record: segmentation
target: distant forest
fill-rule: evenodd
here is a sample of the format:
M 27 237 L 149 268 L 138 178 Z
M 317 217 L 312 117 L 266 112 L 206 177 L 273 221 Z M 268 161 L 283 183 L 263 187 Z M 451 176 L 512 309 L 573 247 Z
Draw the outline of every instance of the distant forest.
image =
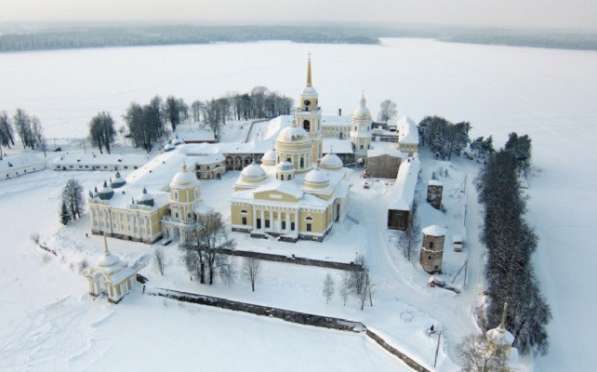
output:
M 334 25 L 322 26 L 311 25 L 295 26 L 223 26 L 130 24 L 112 25 L 32 25 L 0 24 L 0 52 L 87 48 L 190 44 L 203 44 L 221 42 L 249 42 L 269 40 L 285 40 L 304 43 L 351 44 L 378 44 L 381 37 L 430 38 L 448 42 L 452 42 L 585 50 L 597 50 L 597 32 L 566 31 L 533 29 L 523 30 L 488 28 L 445 27 L 420 25 L 406 26 L 371 25 L 367 26 Z

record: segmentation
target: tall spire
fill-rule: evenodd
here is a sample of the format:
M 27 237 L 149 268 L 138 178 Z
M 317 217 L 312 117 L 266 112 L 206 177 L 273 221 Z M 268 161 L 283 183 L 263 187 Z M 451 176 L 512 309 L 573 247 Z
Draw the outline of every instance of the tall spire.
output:
M 504 304 L 502 316 L 500 326 L 499 324 L 499 328 L 504 329 L 505 329 L 505 325 L 506 321 L 508 304 L 506 301 Z
M 312 76 L 311 59 L 311 55 L 309 52 L 308 57 L 307 76 L 307 86 L 310 87 L 312 86 Z
M 366 106 L 366 100 L 364 90 L 362 90 L 362 96 L 361 94 L 360 104 L 362 108 L 365 108 Z

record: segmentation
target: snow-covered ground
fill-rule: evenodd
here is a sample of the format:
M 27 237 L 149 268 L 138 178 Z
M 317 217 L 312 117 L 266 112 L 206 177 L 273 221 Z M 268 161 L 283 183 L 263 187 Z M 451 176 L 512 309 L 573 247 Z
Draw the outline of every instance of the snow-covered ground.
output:
M 447 43 L 428 40 L 388 39 L 381 46 L 297 44 L 282 42 L 35 52 L 0 55 L 0 80 L 12 89 L 0 92 L 1 109 L 12 110 L 19 106 L 40 117 L 50 137 L 85 136 L 89 119 L 99 111 L 109 110 L 118 121 L 130 101 L 146 101 L 155 94 L 183 96 L 186 100 L 211 98 L 233 90 L 246 91 L 256 85 L 265 85 L 295 98 L 304 84 L 304 65 L 307 52 L 312 51 L 314 63 L 314 80 L 324 112 L 334 112 L 340 106 L 349 111 L 357 104 L 360 91 L 364 89 L 374 112 L 378 102 L 386 98 L 395 99 L 400 110 L 418 120 L 426 114 L 442 115 L 453 121 L 470 120 L 475 135 L 493 134 L 499 144 L 510 131 L 528 132 L 533 138 L 535 173 L 530 182 L 529 221 L 536 226 L 541 241 L 536 256 L 537 270 L 545 293 L 552 307 L 554 319 L 550 327 L 551 349 L 547 357 L 537 359 L 537 371 L 588 370 L 597 363 L 597 355 L 591 351 L 595 345 L 585 334 L 597 309 L 597 302 L 590 297 L 592 274 L 597 258 L 590 244 L 597 217 L 594 193 L 597 177 L 591 166 L 596 163 L 597 115 L 594 105 L 597 100 L 597 53 L 589 51 L 572 51 Z M 30 309 L 37 308 L 85 287 L 80 283 L 64 278 L 59 265 L 39 263 L 39 257 L 30 254 L 26 237 L 33 228 L 47 234 L 56 227 L 56 191 L 70 175 L 64 174 L 47 180 L 49 187 L 38 187 L 41 176 L 53 173 L 43 172 L 0 184 L 2 232 L 14 237 L 9 243 L 14 249 L 2 249 L 0 302 L 11 310 L 19 306 Z M 106 175 L 91 175 L 88 184 L 98 184 Z M 14 182 L 22 183 L 27 192 L 14 190 Z M 21 221 L 6 210 L 23 213 Z M 153 73 L 166 70 L 179 75 Z

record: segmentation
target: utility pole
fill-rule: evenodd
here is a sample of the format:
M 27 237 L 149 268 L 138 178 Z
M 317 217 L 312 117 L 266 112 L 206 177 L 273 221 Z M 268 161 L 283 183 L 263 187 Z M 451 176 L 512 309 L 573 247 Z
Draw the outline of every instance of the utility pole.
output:
M 436 368 L 437 361 L 438 357 L 440 343 L 442 332 L 443 331 L 439 331 L 438 334 L 438 338 L 435 353 L 434 359 L 434 363 L 433 367 Z

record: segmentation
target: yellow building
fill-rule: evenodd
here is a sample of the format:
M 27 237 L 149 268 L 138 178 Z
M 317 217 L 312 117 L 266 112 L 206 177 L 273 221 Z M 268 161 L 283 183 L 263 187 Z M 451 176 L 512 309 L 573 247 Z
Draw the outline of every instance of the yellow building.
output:
M 232 229 L 249 233 L 253 236 L 278 236 L 283 240 L 296 241 L 297 239 L 322 240 L 331 229 L 334 223 L 342 220 L 346 212 L 346 204 L 349 187 L 347 177 L 348 173 L 339 157 L 333 154 L 328 154 L 322 158 L 321 111 L 319 105 L 317 92 L 312 85 L 311 62 L 309 58 L 307 73 L 307 84 L 300 97 L 300 103 L 294 114 L 293 125 L 282 130 L 276 139 L 275 150 L 268 151 L 264 154 L 261 165 L 253 163 L 244 168 L 236 182 L 230 204 Z
M 93 234 L 99 234 L 127 240 L 152 243 L 163 237 L 184 242 L 193 239 L 197 226 L 197 214 L 207 211 L 206 207 L 201 204 L 199 182 L 196 177 L 196 173 L 188 169 L 184 163 L 181 171 L 175 174 L 165 191 L 159 190 L 153 193 L 148 192 L 146 188 L 135 185 L 129 185 L 119 176 L 109 183 L 105 182 L 103 188 L 90 193 L 88 202 L 91 218 L 91 230 Z

